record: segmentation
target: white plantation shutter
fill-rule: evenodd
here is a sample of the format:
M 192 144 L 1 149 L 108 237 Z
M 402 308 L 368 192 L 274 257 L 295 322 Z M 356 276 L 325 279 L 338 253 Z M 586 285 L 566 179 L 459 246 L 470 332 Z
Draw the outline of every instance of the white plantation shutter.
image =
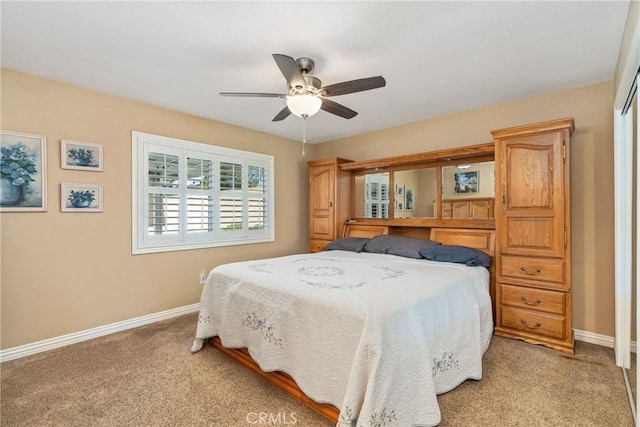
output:
M 388 174 L 372 174 L 370 175 L 365 175 L 365 218 L 389 218 L 389 191 Z
M 241 161 L 235 162 L 232 158 L 227 161 L 220 162 L 220 178 L 219 182 L 220 192 L 219 204 L 220 208 L 220 214 L 219 229 L 224 232 L 241 232 L 245 230 L 243 217 L 244 211 L 243 188 L 242 184 L 243 170 Z
M 148 221 L 147 228 L 150 233 L 159 235 L 168 234 L 176 234 L 180 232 L 179 215 L 179 188 L 178 184 L 179 172 L 179 156 L 166 153 L 150 152 L 146 156 L 148 169 L 147 172 L 147 192 Z
M 274 237 L 273 220 L 273 157 L 265 155 L 142 133 L 133 131 L 133 228 L 132 253 L 143 253 L 273 241 Z
M 268 215 L 270 211 L 268 203 L 268 188 L 270 184 L 268 177 L 268 169 L 267 164 L 249 163 L 247 172 L 248 182 L 248 225 L 249 231 L 258 231 L 267 229 L 269 221 Z
M 206 156 L 195 154 L 190 154 L 187 158 L 187 180 L 186 222 L 187 220 L 186 229 L 188 234 L 203 233 L 213 233 L 214 201 L 212 190 L 215 177 L 214 172 L 214 158 L 201 158 Z

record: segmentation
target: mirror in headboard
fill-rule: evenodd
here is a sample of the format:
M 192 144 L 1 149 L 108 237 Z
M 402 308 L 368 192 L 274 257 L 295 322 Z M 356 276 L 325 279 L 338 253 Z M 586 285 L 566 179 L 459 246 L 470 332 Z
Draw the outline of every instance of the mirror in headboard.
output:
M 389 218 L 390 212 L 389 204 L 390 202 L 390 172 L 383 172 L 381 173 L 372 173 L 354 176 L 354 209 L 357 217 L 366 218 Z
M 341 164 L 341 169 L 352 171 L 352 219 L 414 220 L 437 220 L 448 219 L 493 220 L 495 191 L 494 158 L 493 143 L 480 145 L 366 161 Z
M 490 160 L 485 162 L 468 162 L 442 167 L 442 219 L 487 219 L 494 218 L 495 176 L 495 162 Z
M 437 168 L 425 168 L 421 169 L 415 169 L 359 174 L 354 175 L 354 208 L 355 218 L 436 218 L 436 210 Z
M 394 171 L 393 175 L 394 187 L 394 218 L 436 218 L 436 209 L 437 199 L 436 195 L 437 185 L 437 168 L 428 168 Z

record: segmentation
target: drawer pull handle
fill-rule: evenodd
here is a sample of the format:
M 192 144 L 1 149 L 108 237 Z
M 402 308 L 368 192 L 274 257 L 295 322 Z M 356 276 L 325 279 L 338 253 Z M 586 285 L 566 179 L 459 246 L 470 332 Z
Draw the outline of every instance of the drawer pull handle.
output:
M 528 301 L 527 297 L 523 296 L 520 298 L 523 303 L 527 305 L 534 306 L 540 305 L 542 301 L 539 299 L 534 300 L 536 301 L 530 302 Z
M 523 266 L 519 268 L 522 272 L 528 275 L 538 275 L 541 271 L 541 269 L 540 268 L 536 268 L 532 271 L 530 271 L 525 267 Z
M 540 322 L 536 322 L 534 326 L 530 326 L 525 319 L 521 319 L 521 322 L 524 327 L 531 329 L 537 329 L 541 327 L 542 326 Z

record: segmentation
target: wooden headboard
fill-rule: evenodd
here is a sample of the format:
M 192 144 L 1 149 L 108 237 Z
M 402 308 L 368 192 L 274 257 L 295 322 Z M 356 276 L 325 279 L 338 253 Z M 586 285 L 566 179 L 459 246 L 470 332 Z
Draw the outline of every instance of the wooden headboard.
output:
M 473 248 L 483 251 L 493 258 L 495 255 L 495 230 L 484 229 L 440 228 L 410 227 L 355 224 L 346 223 L 344 227 L 342 237 L 360 237 L 371 238 L 377 235 L 385 234 L 400 235 L 408 237 L 412 237 L 427 238 L 438 242 L 442 244 L 467 246 Z
M 480 250 L 486 253 L 493 258 L 495 255 L 495 230 L 475 229 L 438 228 L 432 228 L 430 234 L 430 239 L 438 242 L 442 244 L 466 246 Z
M 482 251 L 488 254 L 491 258 L 491 266 L 489 267 L 490 277 L 490 293 L 495 323 L 495 243 L 496 238 L 495 230 L 487 229 L 443 228 L 410 227 L 398 226 L 370 225 L 346 223 L 343 229 L 343 237 L 360 237 L 371 238 L 377 235 L 386 234 L 399 235 L 410 237 L 426 238 L 447 245 L 457 245 L 471 247 Z

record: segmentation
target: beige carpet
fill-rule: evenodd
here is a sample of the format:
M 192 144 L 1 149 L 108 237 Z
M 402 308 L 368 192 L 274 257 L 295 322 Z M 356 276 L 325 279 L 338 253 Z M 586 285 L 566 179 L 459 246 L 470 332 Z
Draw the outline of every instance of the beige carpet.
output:
M 333 425 L 211 347 L 193 355 L 188 352 L 194 333 L 196 318 L 194 314 L 127 331 L 25 358 L 3 363 L 0 367 L 1 405 L 0 422 L 2 426 L 234 426 L 285 425 L 329 427 Z M 494 337 L 484 359 L 484 380 L 468 381 L 454 390 L 439 397 L 444 426 L 632 426 L 633 422 L 621 370 L 615 366 L 612 349 L 577 342 L 577 356 L 569 356 L 541 347 Z

